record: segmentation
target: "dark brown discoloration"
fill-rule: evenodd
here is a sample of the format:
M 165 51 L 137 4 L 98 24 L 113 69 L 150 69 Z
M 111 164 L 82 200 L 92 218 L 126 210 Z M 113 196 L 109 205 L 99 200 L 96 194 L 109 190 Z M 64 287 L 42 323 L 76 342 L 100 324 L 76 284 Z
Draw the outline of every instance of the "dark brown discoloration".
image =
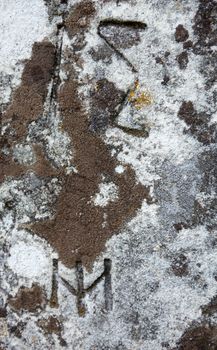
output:
M 188 275 L 188 262 L 187 258 L 184 254 L 180 254 L 180 255 L 176 257 L 173 261 L 171 266 L 172 268 L 173 273 L 177 276 L 180 277 Z
M 114 121 L 115 116 L 117 116 L 118 108 L 121 104 L 125 98 L 126 94 L 125 92 L 120 90 L 116 88 L 115 84 L 105 79 L 100 79 L 102 80 L 97 81 L 92 92 L 91 97 L 91 117 L 90 130 L 95 132 L 105 130 L 106 127 Z
M 168 85 L 169 81 L 170 81 L 170 77 L 166 74 L 165 74 L 162 82 L 160 83 L 163 85 Z
M 43 329 L 46 334 L 51 334 L 53 333 L 57 335 L 61 335 L 61 324 L 57 318 L 53 316 L 51 316 L 47 319 L 41 319 L 38 321 L 38 325 Z
M 124 174 L 116 174 L 115 167 L 119 164 L 111 155 L 109 148 L 96 133 L 91 132 L 90 126 L 96 125 L 95 121 L 97 120 L 97 130 L 101 129 L 100 118 L 96 116 L 103 111 L 107 114 L 103 125 L 110 123 L 116 107 L 123 96 L 123 92 L 116 89 L 113 83 L 104 80 L 98 81 L 98 89 L 92 97 L 92 112 L 90 120 L 84 109 L 81 97 L 78 93 L 78 77 L 72 64 L 67 64 L 68 80 L 60 89 L 58 95 L 58 102 L 63 121 L 63 126 L 72 140 L 75 151 L 74 162 L 78 173 L 64 176 L 64 186 L 56 205 L 56 215 L 54 221 L 37 223 L 33 227 L 34 232 L 44 238 L 56 249 L 62 262 L 69 267 L 75 266 L 76 261 L 81 260 L 85 266 L 90 268 L 95 259 L 104 248 L 106 242 L 111 236 L 119 231 L 126 221 L 133 217 L 145 197 L 150 202 L 149 189 L 136 183 L 134 171 L 127 166 Z M 67 30 L 70 36 L 79 40 L 75 42 L 76 50 L 81 50 L 85 44 L 84 35 L 94 11 L 93 5 L 88 1 L 75 6 L 66 21 Z M 119 193 L 118 200 L 104 208 L 94 206 L 92 198 L 98 191 L 99 185 L 102 181 L 103 176 L 105 181 L 116 183 Z M 80 57 L 80 52 L 75 53 L 68 50 L 67 55 L 72 58 Z
M 65 185 L 57 203 L 55 220 L 47 223 L 39 223 L 34 225 L 34 231 L 47 240 L 58 252 L 62 262 L 68 266 L 73 266 L 78 259 L 82 259 L 82 261 L 86 266 L 90 266 L 97 256 L 104 248 L 106 241 L 121 228 L 125 221 L 132 217 L 140 206 L 144 198 L 149 198 L 149 191 L 150 190 L 136 183 L 134 171 L 129 168 L 122 174 L 115 173 L 115 168 L 118 164 L 116 160 L 112 158 L 108 146 L 102 141 L 100 137 L 90 131 L 88 117 L 85 112 L 78 95 L 77 85 L 77 81 L 72 70 L 70 79 L 62 88 L 59 93 L 59 102 L 64 126 L 70 135 L 75 149 L 75 155 L 74 162 L 79 174 L 73 174 L 65 178 Z M 114 203 L 104 208 L 94 206 L 90 199 L 98 192 L 99 183 L 102 181 L 102 176 L 108 181 L 112 181 L 118 186 L 119 192 L 119 199 Z M 104 228 L 103 225 L 106 216 L 106 223 Z
M 2 308 L 1 306 L 0 311 L 0 318 L 4 318 L 7 317 L 7 312 L 6 308 Z
M 184 333 L 178 345 L 177 350 L 216 350 L 217 348 L 217 328 L 216 326 L 212 326 L 209 324 L 203 323 L 193 328 L 194 327 L 192 327 Z
M 217 44 L 217 34 L 216 23 L 217 9 L 217 5 L 216 0 L 200 0 L 198 10 L 195 16 L 193 30 L 194 28 L 194 33 L 198 38 L 197 42 L 194 46 L 194 52 L 198 54 L 206 54 L 208 49 L 211 53 L 210 49 Z
M 217 5 L 216 0 L 200 0 L 198 10 L 195 15 L 194 22 L 193 30 L 197 40 L 193 47 L 193 52 L 198 55 L 204 55 L 203 64 L 202 62 L 201 72 L 205 77 L 205 83 L 207 88 L 211 88 L 216 82 L 217 78 L 217 53 L 215 49 L 217 42 L 217 31 L 216 27 L 217 9 Z M 215 92 L 212 97 L 216 100 Z
M 178 232 L 182 230 L 184 227 L 184 229 L 188 228 L 188 225 L 186 223 L 180 222 L 181 223 L 177 223 L 173 225 L 176 231 Z
M 44 331 L 45 335 L 49 335 L 54 334 L 58 336 L 60 343 L 62 346 L 66 346 L 67 345 L 65 341 L 62 337 L 62 325 L 58 318 L 54 317 L 56 316 L 51 316 L 46 319 L 41 319 L 37 322 L 39 327 Z
M 178 55 L 177 55 L 176 59 L 179 65 L 179 68 L 182 69 L 182 70 L 186 68 L 188 64 L 188 53 L 185 51 L 183 51 L 183 52 Z
M 23 172 L 23 167 L 20 165 L 15 163 L 12 159 L 11 151 L 9 147 L 11 147 L 6 139 L 2 137 L 0 141 L 0 184 L 4 179 L 5 177 L 10 176 L 16 176 L 14 177 L 21 175 Z M 10 153 L 5 153 L 8 152 Z
M 37 154 L 39 157 L 37 164 L 28 167 L 15 163 L 12 156 L 12 149 L 15 144 L 24 140 L 27 133 L 28 126 L 32 121 L 37 119 L 43 112 L 43 108 L 47 93 L 47 88 L 53 74 L 55 58 L 55 47 L 49 42 L 42 42 L 40 43 L 35 43 L 33 46 L 31 59 L 27 60 L 22 76 L 22 82 L 13 95 L 12 103 L 2 116 L 2 122 L 5 123 L 10 122 L 10 131 L 0 138 L 0 182 L 2 182 L 6 176 L 10 176 L 15 177 L 23 175 L 28 170 L 34 170 L 38 171 L 45 176 L 54 174 L 52 168 L 44 158 L 39 146 L 37 146 Z
M 17 142 L 25 137 L 27 130 L 28 124 L 39 117 L 43 112 L 43 108 L 47 93 L 47 88 L 53 74 L 55 59 L 55 48 L 53 44 L 49 42 L 43 42 L 39 43 L 35 43 L 33 46 L 31 59 L 27 61 L 22 76 L 22 82 L 19 88 L 15 92 L 13 96 L 13 100 L 11 105 L 3 116 L 3 122 L 10 121 L 11 127 L 15 132 L 13 137 Z
M 202 314 L 208 316 L 210 316 L 216 313 L 217 311 L 217 296 L 214 296 L 208 305 L 207 305 L 203 307 L 202 308 Z
M 82 49 L 85 45 L 85 34 L 90 24 L 91 19 L 94 15 L 95 13 L 95 9 L 94 5 L 91 1 L 85 0 L 81 2 L 80 2 L 71 8 L 71 9 L 68 16 L 65 21 L 65 27 L 68 34 L 70 38 L 73 38 L 73 46 L 76 51 L 78 51 Z
M 189 131 L 197 137 L 198 141 L 199 141 L 205 144 L 209 144 L 213 142 L 215 142 L 216 129 L 214 125 L 209 126 L 209 121 L 210 117 L 204 112 L 202 112 L 198 113 L 194 107 L 193 103 L 190 101 L 184 101 L 180 107 L 178 114 L 179 118 L 185 121 L 189 128 L 184 131 L 188 132 Z
M 33 284 L 31 288 L 21 287 L 15 297 L 9 297 L 8 302 L 12 309 L 16 310 L 17 311 L 24 311 L 35 312 L 39 309 L 41 309 L 45 306 L 46 300 L 44 293 L 40 286 L 36 284 Z
M 188 30 L 184 28 L 185 27 L 181 24 L 179 24 L 176 28 L 175 34 L 175 38 L 177 42 L 183 42 L 187 40 L 189 36 Z
M 189 40 L 183 43 L 183 49 L 189 49 L 193 47 L 193 42 L 190 40 Z
M 43 151 L 42 152 L 42 147 L 39 145 L 35 145 L 34 148 L 36 156 L 37 161 L 33 164 L 28 166 L 21 165 L 13 161 L 13 159 L 10 152 L 8 156 L 4 156 L 3 152 L 1 152 L 0 157 L 0 183 L 5 179 L 8 177 L 16 177 L 24 175 L 27 171 L 32 171 L 36 172 L 39 176 L 57 176 L 58 172 L 54 169 L 50 163 L 46 158 Z M 0 146 L 0 150 L 2 151 L 1 144 Z
M 164 65 L 164 61 L 161 57 L 157 56 L 156 58 L 155 56 L 155 60 L 157 64 L 159 64 Z
M 24 322 L 20 322 L 14 326 L 10 327 L 10 333 L 16 337 L 19 338 L 23 337 L 22 336 L 22 334 L 24 330 L 26 324 Z
M 199 115 L 195 109 L 193 103 L 190 101 L 184 101 L 181 106 L 179 110 L 179 117 L 186 122 L 187 125 L 193 126 L 197 126 L 201 125 L 205 122 L 207 122 L 206 116 L 204 115 Z
M 116 109 L 124 96 L 123 92 L 117 89 L 114 84 L 104 79 L 98 82 L 98 89 L 92 95 L 92 106 L 90 116 L 84 111 L 82 97 L 78 92 L 78 78 L 74 65 L 81 65 L 80 56 L 80 51 L 85 45 L 85 33 L 95 12 L 94 5 L 89 1 L 85 1 L 74 6 L 66 19 L 65 27 L 70 37 L 75 40 L 71 51 L 69 47 L 65 53 L 67 57 L 64 67 L 67 71 L 68 79 L 57 91 L 57 101 L 63 121 L 63 126 L 71 138 L 75 152 L 73 161 L 78 173 L 73 173 L 66 176 L 63 171 L 57 173 L 49 166 L 49 162 L 45 161 L 41 146 L 34 146 L 38 161 L 31 168 L 40 176 L 60 175 L 63 183 L 63 188 L 55 207 L 56 215 L 53 221 L 35 223 L 32 228 L 35 233 L 47 240 L 58 253 L 61 261 L 66 265 L 70 267 L 74 266 L 77 260 L 81 260 L 86 267 L 91 267 L 95 259 L 104 248 L 107 240 L 114 234 L 120 231 L 126 221 L 133 217 L 146 197 L 147 203 L 152 203 L 149 193 L 149 189 L 137 183 L 134 171 L 127 166 L 123 174 L 116 173 L 115 169 L 118 163 L 111 153 L 109 148 L 97 133 L 90 131 L 102 131 L 104 127 L 111 123 L 116 113 Z M 20 141 L 26 134 L 28 123 L 36 119 L 43 111 L 43 106 L 46 96 L 47 85 L 52 75 L 55 58 L 55 49 L 51 43 L 34 44 L 32 59 L 27 62 L 22 79 L 22 84 L 15 94 L 14 100 L 5 117 L 12 120 L 12 125 L 16 132 L 14 139 Z M 42 292 L 38 286 L 34 285 L 31 289 L 22 288 L 15 298 L 10 299 L 10 306 L 18 310 L 23 309 L 34 311 L 41 305 L 43 297 Z M 118 198 L 115 202 L 104 207 L 96 207 L 93 203 L 93 198 L 98 191 L 103 178 L 105 182 L 113 182 L 118 188 Z M 27 98 L 26 90 L 30 97 L 30 104 L 25 108 L 23 97 Z M 22 168 L 12 172 L 14 176 L 22 174 L 27 168 Z M 7 169 L 3 169 L 6 175 L 10 174 L 11 161 Z M 20 126 L 20 119 L 15 118 L 16 114 L 24 119 L 24 124 Z

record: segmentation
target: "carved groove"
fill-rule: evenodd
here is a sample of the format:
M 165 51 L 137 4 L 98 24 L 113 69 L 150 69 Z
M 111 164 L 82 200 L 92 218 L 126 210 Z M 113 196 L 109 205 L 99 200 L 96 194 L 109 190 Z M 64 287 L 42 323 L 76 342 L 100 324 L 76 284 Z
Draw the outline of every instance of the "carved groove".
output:
M 107 20 L 100 21 L 97 31 L 98 34 L 106 43 L 116 54 L 118 56 L 126 62 L 126 63 L 131 69 L 133 73 L 137 73 L 137 71 L 133 64 L 129 61 L 123 53 L 119 50 L 102 34 L 101 29 L 107 27 L 113 26 L 122 27 L 124 28 L 127 27 L 131 29 L 144 30 L 148 26 L 144 23 L 136 21 L 124 21 L 113 19 L 105 19 Z M 119 2 L 117 2 L 118 6 Z
M 50 307 L 55 308 L 57 308 L 59 306 L 58 301 L 58 282 L 57 278 L 58 274 L 58 259 L 53 259 L 53 266 L 52 283 L 52 290 L 50 300 Z
M 95 288 L 104 278 L 104 290 L 105 306 L 105 310 L 108 311 L 112 310 L 113 301 L 112 300 L 112 293 L 111 272 L 111 268 L 112 264 L 110 259 L 104 259 L 104 270 L 100 276 L 88 287 L 84 289 L 84 277 L 83 266 L 81 261 L 77 261 L 75 271 L 76 275 L 77 289 L 76 289 L 67 281 L 61 277 L 62 282 L 67 289 L 72 295 L 76 296 L 77 301 L 76 301 L 78 313 L 81 317 L 85 315 L 86 311 L 86 307 L 84 301 L 85 295 L 95 289 Z M 50 307 L 59 307 L 58 300 L 58 282 L 57 278 L 58 272 L 58 260 L 53 258 L 53 263 L 52 286 L 52 291 L 50 301 Z

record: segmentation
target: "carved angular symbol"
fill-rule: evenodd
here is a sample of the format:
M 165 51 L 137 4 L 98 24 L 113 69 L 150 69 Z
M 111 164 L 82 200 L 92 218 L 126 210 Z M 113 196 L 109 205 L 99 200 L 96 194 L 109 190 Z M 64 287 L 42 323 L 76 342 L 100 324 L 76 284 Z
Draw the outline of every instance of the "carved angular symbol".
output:
M 146 29 L 147 25 L 144 23 L 136 21 L 123 21 L 112 19 L 107 19 L 100 22 L 98 28 L 98 34 L 106 43 L 116 54 L 118 56 L 125 61 L 127 65 L 131 68 L 132 72 L 136 73 L 137 71 L 133 64 L 128 60 L 121 50 L 135 45 L 140 42 L 140 32 Z
M 104 270 L 100 276 L 89 286 L 86 289 L 84 286 L 84 275 L 83 266 L 81 261 L 77 261 L 76 264 L 75 271 L 76 275 L 77 289 L 72 286 L 69 282 L 62 277 L 60 277 L 64 285 L 67 289 L 72 295 L 76 296 L 77 300 L 77 308 L 79 316 L 84 316 L 86 312 L 86 308 L 84 300 L 86 294 L 94 290 L 97 285 L 104 279 L 104 292 L 105 306 L 105 310 L 108 311 L 112 310 L 112 293 L 111 272 L 111 268 L 112 264 L 110 259 L 104 259 Z M 52 289 L 50 301 L 50 307 L 56 308 L 59 306 L 58 299 L 58 259 L 53 259 L 53 266 L 52 285 Z

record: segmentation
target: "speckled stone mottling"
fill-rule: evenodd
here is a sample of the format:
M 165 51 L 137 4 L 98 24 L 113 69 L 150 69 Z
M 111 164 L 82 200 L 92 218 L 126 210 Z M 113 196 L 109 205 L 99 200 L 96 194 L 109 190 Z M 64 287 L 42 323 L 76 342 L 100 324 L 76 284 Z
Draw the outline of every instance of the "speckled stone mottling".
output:
M 217 197 L 217 97 L 216 90 L 217 68 L 217 0 L 174 0 L 37 0 L 30 6 L 27 0 L 0 3 L 1 20 L 0 25 L 0 100 L 1 106 L 0 173 L 0 349 L 13 350 L 48 350 L 52 349 L 87 350 L 215 350 L 217 346 Z

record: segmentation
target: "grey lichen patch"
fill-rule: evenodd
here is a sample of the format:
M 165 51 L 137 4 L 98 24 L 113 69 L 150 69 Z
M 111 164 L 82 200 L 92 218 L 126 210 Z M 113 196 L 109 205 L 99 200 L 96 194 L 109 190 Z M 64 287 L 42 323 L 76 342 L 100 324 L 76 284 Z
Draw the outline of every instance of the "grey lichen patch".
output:
M 93 203 L 97 206 L 100 206 L 105 207 L 109 202 L 113 202 L 117 200 L 118 198 L 118 189 L 116 185 L 112 183 L 104 183 L 102 182 L 99 186 L 99 192 L 97 193 L 96 194 L 93 199 Z
M 217 226 L 216 220 L 217 202 L 216 198 L 217 188 L 216 177 L 217 179 L 217 170 L 216 159 L 217 153 L 216 146 L 215 146 L 208 150 L 205 150 L 200 154 L 199 159 L 200 166 L 202 173 L 202 180 L 200 188 L 200 192 L 198 194 L 195 199 L 194 208 L 194 214 L 192 220 L 194 225 L 203 224 L 211 230 L 215 230 Z
M 111 63 L 112 61 L 113 52 L 111 48 L 107 45 L 106 44 L 99 46 L 96 48 L 92 48 L 90 51 L 90 53 L 94 61 L 102 61 L 106 63 Z
M 36 157 L 32 146 L 28 144 L 16 144 L 13 150 L 13 160 L 18 163 L 22 165 L 30 165 L 35 163 L 36 161 Z
M 0 210 L 2 214 L 6 211 L 16 211 L 16 218 L 22 222 L 31 220 L 49 217 L 51 215 L 48 206 L 55 201 L 55 199 L 61 188 L 59 179 L 49 179 L 45 180 L 38 177 L 33 173 L 29 173 L 20 179 L 6 181 L 5 183 L 1 185 L 0 198 Z
M 175 275 L 180 277 L 188 275 L 188 262 L 187 257 L 183 254 L 181 254 L 174 258 L 174 259 L 171 266 L 172 268 L 172 270 Z
M 36 121 L 29 125 L 28 138 L 34 143 L 42 145 L 43 151 L 50 163 L 56 168 L 69 168 L 72 162 L 73 156 L 73 148 L 72 141 L 69 137 L 66 131 L 64 131 L 61 125 L 61 120 L 59 115 L 58 110 L 54 114 L 51 110 L 51 113 L 46 113 L 46 109 L 44 115 Z
M 140 36 L 142 31 L 146 28 L 146 24 L 134 21 L 124 21 L 112 19 L 111 20 L 107 19 L 109 20 L 102 21 L 99 26 L 99 30 L 98 28 L 100 34 L 113 48 L 118 49 L 125 49 L 133 46 L 138 44 L 140 42 L 141 38 Z

